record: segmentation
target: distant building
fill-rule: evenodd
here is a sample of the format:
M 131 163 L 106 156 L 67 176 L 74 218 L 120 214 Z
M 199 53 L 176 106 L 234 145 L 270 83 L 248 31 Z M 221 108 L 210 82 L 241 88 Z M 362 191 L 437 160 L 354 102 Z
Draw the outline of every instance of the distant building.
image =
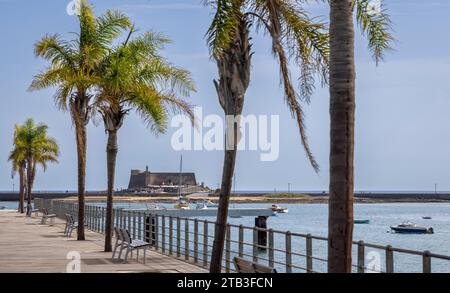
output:
M 179 187 L 180 179 L 180 172 L 150 172 L 147 166 L 145 171 L 141 170 L 131 170 L 130 180 L 128 187 L 128 191 L 143 191 L 166 192 L 177 192 Z M 203 183 L 199 185 L 196 180 L 195 173 L 189 172 L 181 173 L 181 185 L 182 193 L 186 193 L 206 191 L 209 189 L 205 188 Z

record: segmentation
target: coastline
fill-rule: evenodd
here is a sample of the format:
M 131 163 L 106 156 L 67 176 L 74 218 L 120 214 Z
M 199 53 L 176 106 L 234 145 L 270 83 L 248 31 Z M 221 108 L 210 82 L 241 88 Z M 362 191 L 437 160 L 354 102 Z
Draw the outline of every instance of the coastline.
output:
M 267 196 L 255 196 L 253 197 L 233 197 L 229 200 L 231 204 L 254 204 L 258 203 L 265 204 L 324 204 L 328 203 L 328 197 L 308 196 L 304 196 L 296 198 L 278 198 Z M 450 203 L 450 200 L 440 199 L 422 199 L 406 198 L 402 199 L 394 198 L 390 199 L 384 198 L 375 199 L 373 198 L 364 198 L 356 197 L 353 203 L 366 204 L 389 203 Z M 172 203 L 174 204 L 178 202 L 177 198 L 164 196 L 147 197 L 137 196 L 115 196 L 114 200 L 117 202 L 132 202 L 155 203 Z M 208 200 L 217 203 L 219 198 L 215 196 L 201 196 L 189 197 L 188 198 L 195 201 L 198 200 Z M 86 202 L 93 202 L 104 201 L 106 200 L 105 196 L 95 196 L 86 198 Z M 68 201 L 76 201 L 77 197 L 68 197 L 61 200 Z

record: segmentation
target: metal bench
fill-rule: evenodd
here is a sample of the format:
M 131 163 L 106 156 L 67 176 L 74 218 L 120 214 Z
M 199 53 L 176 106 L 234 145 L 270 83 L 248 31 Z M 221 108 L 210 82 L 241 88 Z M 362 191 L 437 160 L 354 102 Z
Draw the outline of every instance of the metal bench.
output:
M 126 263 L 128 259 L 128 256 L 131 251 L 131 255 L 135 249 L 137 252 L 137 260 L 139 260 L 139 249 L 143 248 L 144 252 L 144 256 L 143 263 L 146 264 L 146 252 L 147 248 L 151 246 L 151 244 L 147 242 L 140 240 L 132 240 L 129 231 L 125 229 L 116 227 L 114 230 L 116 234 L 116 240 L 115 247 L 113 253 L 112 259 L 114 260 L 115 255 L 118 248 L 120 248 L 117 259 L 119 260 L 121 259 L 122 251 L 125 250 L 124 263 Z
M 47 220 L 50 219 L 52 225 L 54 224 L 56 216 L 58 215 L 54 214 L 49 214 L 47 209 L 45 208 L 43 208 L 42 211 L 43 213 L 41 221 L 41 224 L 46 224 Z
M 64 232 L 64 235 L 68 237 L 71 237 L 73 230 L 78 227 L 78 222 L 74 220 L 73 216 L 69 214 L 66 214 L 66 224 Z
M 255 262 L 249 261 L 239 257 L 235 257 L 233 260 L 236 270 L 237 273 L 277 273 L 276 269 L 274 268 L 262 265 Z

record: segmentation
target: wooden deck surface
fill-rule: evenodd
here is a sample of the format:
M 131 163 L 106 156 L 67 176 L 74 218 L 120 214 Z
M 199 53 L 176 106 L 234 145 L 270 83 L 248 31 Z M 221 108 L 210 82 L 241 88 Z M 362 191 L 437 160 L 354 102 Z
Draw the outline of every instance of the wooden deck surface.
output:
M 141 272 L 168 273 L 203 273 L 208 272 L 199 267 L 168 256 L 163 255 L 151 250 L 147 251 L 146 265 L 142 264 L 142 251 L 138 263 L 135 255 L 127 264 L 112 262 L 111 258 L 112 254 L 103 252 L 103 235 L 86 230 L 86 241 L 76 241 L 76 231 L 70 239 L 63 235 L 65 223 L 58 218 L 54 226 L 40 224 L 41 217 L 26 217 L 14 211 L 0 211 L 0 272 L 16 272 L 65 273 L 72 259 L 67 259 L 69 252 L 78 252 L 81 257 L 80 268 L 82 273 L 137 273 Z

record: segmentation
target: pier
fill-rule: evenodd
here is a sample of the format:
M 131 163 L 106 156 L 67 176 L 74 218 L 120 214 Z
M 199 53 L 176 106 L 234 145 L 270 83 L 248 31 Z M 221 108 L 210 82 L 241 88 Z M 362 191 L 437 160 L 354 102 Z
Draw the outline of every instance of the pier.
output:
M 137 273 L 141 272 L 156 273 L 198 273 L 207 272 L 207 270 L 184 261 L 164 255 L 153 250 L 147 250 L 147 261 L 144 266 L 141 256 L 138 264 L 135 258 L 124 264 L 111 261 L 111 253 L 103 252 L 104 242 L 104 235 L 86 229 L 86 241 L 76 241 L 76 237 L 68 238 L 63 235 L 65 221 L 57 218 L 54 226 L 40 224 L 41 217 L 27 217 L 14 211 L 0 211 L 0 272 L 15 273 L 63 273 L 70 272 L 74 267 L 68 266 L 78 253 L 80 257 L 80 272 L 85 273 Z
M 224 272 L 234 272 L 233 257 L 238 256 L 274 268 L 281 273 L 296 273 L 300 272 L 313 273 L 327 272 L 327 237 L 261 227 L 227 224 L 224 252 L 222 266 Z M 174 264 L 164 257 L 163 261 L 182 269 L 182 264 L 177 261 L 198 267 L 202 271 L 207 270 L 211 256 L 214 236 L 215 222 L 204 219 L 154 214 L 141 210 L 128 210 L 115 208 L 113 212 L 113 225 L 127 229 L 133 239 L 140 239 L 151 243 L 156 260 L 160 256 L 174 259 Z M 376 272 L 380 273 L 435 272 L 446 273 L 450 272 L 450 256 L 438 254 L 426 250 L 422 251 L 364 242 L 354 240 L 353 245 L 353 272 L 358 273 Z M 105 226 L 106 208 L 87 203 L 85 210 L 85 223 L 89 241 L 95 238 L 99 245 L 90 247 L 87 251 L 100 252 Z M 21 241 L 23 232 L 13 224 L 15 232 L 10 234 L 8 222 L 2 222 L 0 233 L 8 233 L 10 240 L 4 243 L 0 240 L 0 256 L 20 254 L 24 245 Z M 62 219 L 68 214 L 77 215 L 78 205 L 69 201 L 35 199 L 35 207 L 47 209 Z M 41 243 L 38 247 L 25 245 L 27 253 L 38 257 L 52 255 L 64 244 L 54 242 L 55 234 L 49 236 L 39 235 Z M 82 251 L 84 243 L 67 238 L 66 241 L 74 245 L 70 248 L 76 251 Z M 34 222 L 34 226 L 26 227 L 25 233 L 34 233 L 38 230 Z M 13 214 L 22 222 L 23 216 L 13 212 L 7 212 L 12 213 L 9 222 L 14 222 Z M 109 269 L 113 270 L 126 268 L 118 264 Z M 103 254 L 104 259 L 108 258 L 111 254 Z M 53 244 L 58 247 L 52 252 Z M 58 233 L 62 234 L 62 227 Z M 96 235 L 92 239 L 90 235 Z M 27 223 L 21 225 L 32 225 Z M 265 238 L 266 242 L 261 241 Z M 32 261 L 31 266 L 35 265 Z

